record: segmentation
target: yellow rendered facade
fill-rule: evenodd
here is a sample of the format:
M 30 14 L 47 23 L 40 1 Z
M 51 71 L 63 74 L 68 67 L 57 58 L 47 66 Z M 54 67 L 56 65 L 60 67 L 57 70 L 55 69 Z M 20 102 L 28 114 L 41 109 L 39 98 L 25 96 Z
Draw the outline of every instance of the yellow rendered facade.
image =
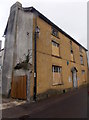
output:
M 77 85 L 78 87 L 82 85 L 87 83 L 87 56 L 86 52 L 84 48 L 82 48 L 82 52 L 80 52 L 79 47 L 80 46 L 73 41 L 60 32 L 58 30 L 58 37 L 56 37 L 53 35 L 52 34 L 52 26 L 39 17 L 37 17 L 37 26 L 39 26 L 40 30 L 39 37 L 37 37 L 37 52 L 36 50 L 37 56 L 37 94 L 40 94 L 45 92 L 50 89 L 62 90 L 64 89 L 73 88 L 73 78 L 71 70 L 74 66 L 77 70 L 76 74 L 77 80 Z M 53 73 L 52 68 L 53 64 L 55 66 L 59 66 L 61 69 L 61 73 L 59 76 L 56 72 L 55 75 L 57 79 L 55 81 L 58 79 L 57 76 L 60 78 L 61 75 L 61 80 L 62 84 L 53 84 Z M 84 56 L 83 57 L 83 60 L 84 64 L 82 65 L 81 66 L 80 55 Z M 71 50 L 70 41 L 72 41 L 73 56 L 71 56 Z M 34 82 L 32 82 L 31 87 L 31 95 L 33 95 L 33 89 Z M 58 44 L 58 47 L 54 47 L 52 44 L 52 40 L 53 41 Z M 35 25 L 35 19 L 34 17 L 33 24 L 33 33 L 34 33 Z M 33 57 L 34 55 L 34 34 L 33 35 Z M 81 72 L 84 71 L 84 74 Z M 73 58 L 74 56 L 74 60 L 72 60 Z M 34 62 L 33 65 L 34 67 Z M 59 49 L 58 48 L 59 46 Z M 59 54 L 58 52 L 59 51 Z M 33 78 L 34 80 L 34 77 Z

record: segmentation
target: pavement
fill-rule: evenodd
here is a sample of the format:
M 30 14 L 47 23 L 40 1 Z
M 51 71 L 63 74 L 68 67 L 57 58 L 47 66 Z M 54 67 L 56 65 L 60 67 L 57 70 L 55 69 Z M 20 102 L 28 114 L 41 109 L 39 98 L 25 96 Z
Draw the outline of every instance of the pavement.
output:
M 16 106 L 21 105 L 27 102 L 25 101 L 16 99 L 8 98 L 3 98 L 2 100 L 2 104 L 0 104 L 0 110 L 11 108 Z
M 87 87 L 83 87 L 83 88 L 76 89 L 72 91 L 70 91 L 64 94 L 53 96 L 55 97 L 50 97 L 50 98 L 35 102 L 29 103 L 25 101 L 13 101 L 13 100 L 9 102 L 9 106 L 7 103 L 7 109 L 5 106 L 5 100 L 3 104 L 2 115 L 3 120 L 6 118 L 13 118 L 18 119 L 18 118 L 22 119 L 25 118 L 23 119 L 34 118 L 87 118 L 89 109 L 89 97 L 87 89 Z

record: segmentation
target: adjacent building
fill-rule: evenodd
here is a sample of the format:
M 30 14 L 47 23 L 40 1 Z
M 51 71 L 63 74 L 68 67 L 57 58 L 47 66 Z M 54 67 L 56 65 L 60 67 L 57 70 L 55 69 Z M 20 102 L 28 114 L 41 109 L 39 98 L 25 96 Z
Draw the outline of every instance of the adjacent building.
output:
M 2 41 L 0 41 L 0 95 L 2 92 L 2 74 L 3 62 L 4 53 L 4 49 L 1 49 L 2 45 Z
M 42 14 L 34 8 L 33 7 L 23 8 L 21 4 L 18 2 L 11 7 L 10 14 L 4 34 L 5 36 L 5 45 L 3 73 L 2 93 L 6 95 L 10 94 L 11 92 L 11 97 L 15 98 L 26 99 L 33 99 L 34 97 L 35 101 L 37 97 L 46 96 L 55 93 L 54 91 L 58 92 L 62 91 L 66 91 L 68 89 L 73 88 L 77 88 L 82 85 L 87 83 L 87 71 L 88 67 L 87 60 L 87 49 L 75 40 L 69 35 L 57 26 Z

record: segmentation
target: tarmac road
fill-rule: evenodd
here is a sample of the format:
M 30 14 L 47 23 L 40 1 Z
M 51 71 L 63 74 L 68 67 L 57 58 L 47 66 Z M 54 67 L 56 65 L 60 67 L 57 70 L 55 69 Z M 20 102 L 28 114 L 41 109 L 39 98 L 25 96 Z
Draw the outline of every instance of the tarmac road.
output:
M 30 118 L 85 118 L 89 117 L 89 104 L 88 100 L 89 102 L 89 97 L 87 87 L 82 87 L 84 88 L 80 88 L 75 90 L 71 92 L 70 92 L 60 95 L 50 98 L 46 99 L 47 100 L 43 100 L 39 102 L 29 104 L 29 103 L 24 104 L 17 107 L 7 109 L 2 111 L 3 118 L 27 118 L 25 119 Z

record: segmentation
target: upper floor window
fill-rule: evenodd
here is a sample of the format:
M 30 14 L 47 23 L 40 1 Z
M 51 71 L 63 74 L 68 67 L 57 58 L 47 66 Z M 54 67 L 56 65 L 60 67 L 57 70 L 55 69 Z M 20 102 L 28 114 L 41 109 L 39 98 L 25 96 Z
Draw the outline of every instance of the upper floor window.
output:
M 75 54 L 71 53 L 71 61 L 74 61 L 74 55 Z
M 59 44 L 57 42 L 53 41 L 52 40 L 52 45 L 56 47 L 59 47 Z
M 52 41 L 52 55 L 57 56 L 61 55 L 60 54 L 60 47 L 59 43 L 58 43 L 54 41 Z
M 53 36 L 58 37 L 58 30 L 53 27 L 52 28 L 52 35 L 55 35 Z
M 83 62 L 83 57 L 84 56 L 80 55 L 80 60 L 81 64 L 85 64 Z
M 82 75 L 84 75 L 85 74 L 85 70 L 82 70 Z
M 73 53 L 72 42 L 71 40 L 70 42 L 70 47 L 71 53 Z
M 71 57 L 71 61 L 74 61 L 74 55 L 72 45 L 72 41 L 70 41 L 70 47 Z
M 79 50 L 82 54 L 82 48 L 83 47 L 79 46 Z

